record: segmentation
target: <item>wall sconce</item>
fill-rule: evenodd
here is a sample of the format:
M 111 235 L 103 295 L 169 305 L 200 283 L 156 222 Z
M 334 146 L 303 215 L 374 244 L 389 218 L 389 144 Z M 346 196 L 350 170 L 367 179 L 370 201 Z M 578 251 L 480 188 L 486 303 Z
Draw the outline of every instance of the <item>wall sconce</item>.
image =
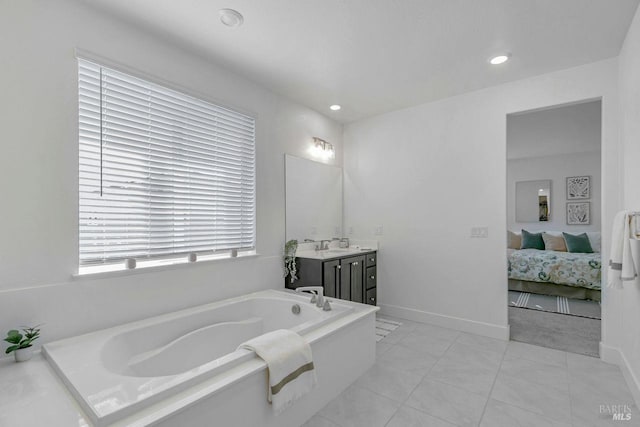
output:
M 317 137 L 313 137 L 313 151 L 316 156 L 326 159 L 335 158 L 335 150 L 332 144 L 324 140 Z

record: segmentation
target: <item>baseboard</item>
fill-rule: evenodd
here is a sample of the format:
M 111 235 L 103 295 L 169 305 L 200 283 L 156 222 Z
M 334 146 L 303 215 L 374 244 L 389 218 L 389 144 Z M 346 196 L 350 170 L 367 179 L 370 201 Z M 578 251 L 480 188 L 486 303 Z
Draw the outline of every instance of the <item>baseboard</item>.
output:
M 602 342 L 600 342 L 600 356 L 603 361 L 618 365 L 622 372 L 626 382 L 632 394 L 637 406 L 640 407 L 640 382 L 638 377 L 631 368 L 624 354 L 620 349 L 606 345 Z
M 474 334 L 502 340 L 509 340 L 509 325 L 504 326 L 476 321 L 424 311 L 398 306 L 385 304 L 381 304 L 381 314 L 405 319 L 418 322 L 431 324 Z

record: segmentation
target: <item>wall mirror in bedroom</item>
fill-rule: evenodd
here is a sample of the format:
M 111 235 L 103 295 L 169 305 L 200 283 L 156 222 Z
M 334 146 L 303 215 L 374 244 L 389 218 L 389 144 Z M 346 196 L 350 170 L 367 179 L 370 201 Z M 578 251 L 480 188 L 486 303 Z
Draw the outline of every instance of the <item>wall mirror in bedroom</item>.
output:
M 515 183 L 515 197 L 516 221 L 523 223 L 540 222 L 548 222 L 550 219 L 551 180 L 535 180 L 533 181 L 519 181 Z
M 342 168 L 313 161 L 285 154 L 285 170 L 286 240 L 297 239 L 300 243 L 306 239 L 316 240 L 329 239 L 335 237 L 342 237 Z
M 601 100 L 593 100 L 507 115 L 507 263 L 509 319 L 511 340 L 597 357 L 601 331 L 601 294 L 602 262 L 600 254 L 601 198 Z

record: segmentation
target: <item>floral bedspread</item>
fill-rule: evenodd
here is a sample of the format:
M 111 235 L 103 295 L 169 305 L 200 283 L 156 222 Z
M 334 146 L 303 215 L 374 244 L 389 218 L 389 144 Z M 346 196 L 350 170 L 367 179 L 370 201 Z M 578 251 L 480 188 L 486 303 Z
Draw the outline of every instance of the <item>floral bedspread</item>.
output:
M 533 249 L 513 250 L 508 256 L 508 277 L 511 279 L 560 284 L 597 290 L 601 290 L 601 253 L 595 253 L 591 254 L 548 251 Z

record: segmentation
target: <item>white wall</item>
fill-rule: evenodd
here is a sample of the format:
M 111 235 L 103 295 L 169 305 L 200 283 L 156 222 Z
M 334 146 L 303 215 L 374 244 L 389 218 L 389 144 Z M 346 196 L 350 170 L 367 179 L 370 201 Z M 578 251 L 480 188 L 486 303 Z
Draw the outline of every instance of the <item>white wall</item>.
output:
M 638 162 L 640 155 L 640 9 L 638 9 L 623 46 L 619 59 L 619 82 L 621 119 L 620 138 L 622 149 L 621 161 L 623 168 L 624 209 L 640 211 L 640 169 Z M 636 401 L 640 403 L 640 279 L 626 285 L 622 291 L 612 290 L 608 293 L 610 310 L 603 340 L 606 345 L 603 349 L 608 357 L 614 361 L 617 356 L 626 368 L 627 377 L 633 383 L 631 389 L 635 392 Z
M 354 227 L 354 237 L 379 238 L 378 292 L 383 311 L 507 339 L 507 282 L 504 244 L 506 237 L 506 114 L 602 97 L 603 119 L 602 173 L 604 177 L 602 226 L 608 230 L 619 203 L 617 196 L 618 140 L 617 60 L 613 59 L 510 83 L 374 117 L 347 125 L 344 134 L 345 150 L 345 228 Z M 489 228 L 488 239 L 470 238 L 470 229 L 477 226 Z M 384 233 L 380 236 L 373 236 L 375 228 L 382 225 Z M 605 251 L 609 246 L 608 236 L 603 236 Z
M 282 98 L 214 64 L 97 11 L 83 1 L 51 0 L 2 1 L 0 17 L 0 51 L 3 57 L 0 72 L 0 127 L 2 131 L 2 155 L 0 161 L 1 222 L 3 227 L 0 237 L 0 332 L 15 326 L 43 322 L 43 342 L 155 314 L 261 289 L 282 287 L 281 254 L 285 236 L 284 213 L 284 152 L 306 158 L 313 135 L 330 141 L 336 149 L 335 164 L 342 164 L 342 126 L 320 114 Z M 96 279 L 71 279 L 77 268 L 78 212 L 77 68 L 74 48 L 80 48 L 229 105 L 257 114 L 257 243 L 258 257 L 175 267 L 165 271 L 139 272 Z
M 571 233 L 587 231 L 600 231 L 601 217 L 600 190 L 601 178 L 600 169 L 601 157 L 599 152 L 588 152 L 539 157 L 507 160 L 507 222 L 509 230 L 518 231 L 525 229 L 529 231 L 565 231 Z M 520 223 L 516 221 L 515 208 L 515 192 L 516 182 L 522 181 L 541 180 L 545 179 L 551 180 L 551 210 L 550 221 L 546 222 Z M 578 202 L 587 201 L 590 205 L 591 225 L 566 225 L 566 177 L 591 175 L 591 198 L 587 200 L 574 200 Z M 537 203 L 535 207 L 537 213 Z
M 584 152 L 599 152 L 601 145 L 601 104 L 598 100 L 520 113 L 510 115 L 507 120 L 507 159 L 516 159 L 528 157 L 537 157 Z

